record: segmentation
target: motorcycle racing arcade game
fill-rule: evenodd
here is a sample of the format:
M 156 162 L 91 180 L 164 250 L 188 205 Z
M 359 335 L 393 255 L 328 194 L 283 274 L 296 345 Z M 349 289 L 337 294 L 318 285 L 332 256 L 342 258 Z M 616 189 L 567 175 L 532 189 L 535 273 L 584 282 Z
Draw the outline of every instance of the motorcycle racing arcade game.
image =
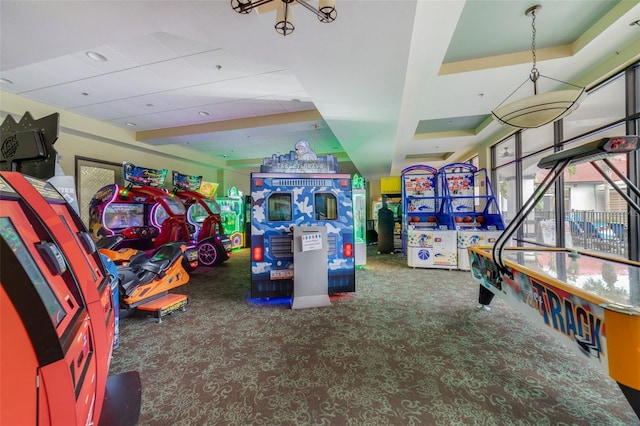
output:
M 185 218 L 185 206 L 160 187 L 166 178 L 166 169 L 161 171 L 137 167 L 129 163 L 124 163 L 125 181 L 147 184 L 147 186 L 131 186 L 125 187 L 115 184 L 105 186 L 95 194 L 90 206 L 90 227 L 96 235 L 106 236 L 96 241 L 101 252 L 118 264 L 118 273 L 120 280 L 120 315 L 125 316 L 131 315 L 137 309 L 147 312 L 161 322 L 163 317 L 177 310 L 185 311 L 188 300 L 186 295 L 168 293 L 174 288 L 187 283 L 189 279 L 188 271 L 197 268 L 197 250 L 190 246 L 190 231 Z
M 26 112 L 18 124 L 10 115 L 1 126 L 0 183 L 0 344 L 3 348 L 0 366 L 4 376 L 0 386 L 0 424 L 108 424 L 117 418 L 121 424 L 136 424 L 140 410 L 140 378 L 136 371 L 108 377 L 114 339 L 114 315 L 110 284 L 96 248 L 75 211 L 51 184 L 42 180 L 53 176 L 56 153 L 52 146 L 58 135 L 58 114 L 35 120 Z M 119 405 L 120 397 L 128 403 Z

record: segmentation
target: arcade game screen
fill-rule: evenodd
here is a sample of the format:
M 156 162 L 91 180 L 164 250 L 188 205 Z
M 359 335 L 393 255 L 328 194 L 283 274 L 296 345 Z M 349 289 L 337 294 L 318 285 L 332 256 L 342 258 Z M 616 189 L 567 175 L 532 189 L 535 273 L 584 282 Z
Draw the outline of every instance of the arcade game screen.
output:
M 33 283 L 45 307 L 54 326 L 57 327 L 66 315 L 65 311 L 34 261 L 9 218 L 3 217 L 0 220 L 0 235 L 5 241 L 15 254 L 18 260 Z
M 188 211 L 188 216 L 192 223 L 200 224 L 209 216 L 205 209 L 202 205 L 196 203 L 196 204 L 191 205 Z
M 204 206 L 198 203 L 193 203 L 189 208 L 188 213 L 190 220 L 194 223 L 202 223 L 209 215 Z M 220 214 L 220 209 L 218 205 L 210 200 L 206 199 L 202 199 L 202 200 L 214 214 Z
M 135 226 L 144 226 L 144 204 L 116 203 L 112 203 L 105 207 L 104 214 L 104 222 L 107 227 L 111 229 L 123 229 Z
M 268 200 L 268 209 L 269 221 L 291 221 L 292 217 L 292 207 L 291 194 L 275 194 L 270 196 Z

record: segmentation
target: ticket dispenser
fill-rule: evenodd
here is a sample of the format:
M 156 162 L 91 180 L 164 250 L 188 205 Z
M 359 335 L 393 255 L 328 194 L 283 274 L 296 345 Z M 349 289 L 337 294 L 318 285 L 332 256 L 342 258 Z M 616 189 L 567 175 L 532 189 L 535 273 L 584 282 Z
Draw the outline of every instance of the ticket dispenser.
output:
M 327 231 L 325 227 L 317 226 L 293 226 L 294 287 L 292 301 L 292 309 L 298 309 L 327 306 L 331 305 L 328 293 L 328 262 L 327 258 L 328 248 Z

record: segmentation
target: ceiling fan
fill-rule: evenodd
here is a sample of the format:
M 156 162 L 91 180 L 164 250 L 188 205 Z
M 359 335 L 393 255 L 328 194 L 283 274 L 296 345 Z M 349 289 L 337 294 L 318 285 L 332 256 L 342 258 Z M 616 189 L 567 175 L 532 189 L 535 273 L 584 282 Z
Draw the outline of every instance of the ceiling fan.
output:
M 505 146 L 504 148 L 504 152 L 503 152 L 500 154 L 499 155 L 500 158 L 509 158 L 514 157 L 514 153 L 510 152 L 508 147 Z

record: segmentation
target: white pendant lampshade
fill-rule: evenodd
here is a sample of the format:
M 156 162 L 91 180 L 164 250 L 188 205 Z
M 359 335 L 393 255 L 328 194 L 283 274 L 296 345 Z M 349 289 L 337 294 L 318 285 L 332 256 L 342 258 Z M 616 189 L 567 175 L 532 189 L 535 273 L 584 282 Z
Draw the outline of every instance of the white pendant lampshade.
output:
M 562 90 L 544 93 L 531 96 L 517 100 L 497 108 L 492 113 L 497 120 L 506 125 L 518 128 L 536 128 L 563 118 L 578 108 L 581 101 L 586 97 L 586 93 L 584 89 Z
M 585 88 L 576 85 L 551 78 L 544 77 L 573 87 L 572 89 L 560 90 L 544 93 L 538 93 L 538 80 L 544 76 L 540 74 L 536 66 L 536 50 L 535 37 L 536 33 L 535 22 L 536 15 L 542 6 L 536 5 L 527 9 L 525 14 L 532 17 L 532 47 L 533 65 L 528 79 L 533 83 L 534 95 L 504 104 L 508 98 L 491 113 L 502 124 L 517 128 L 537 128 L 565 117 L 575 110 L 586 96 Z M 520 87 L 526 84 L 527 80 Z

